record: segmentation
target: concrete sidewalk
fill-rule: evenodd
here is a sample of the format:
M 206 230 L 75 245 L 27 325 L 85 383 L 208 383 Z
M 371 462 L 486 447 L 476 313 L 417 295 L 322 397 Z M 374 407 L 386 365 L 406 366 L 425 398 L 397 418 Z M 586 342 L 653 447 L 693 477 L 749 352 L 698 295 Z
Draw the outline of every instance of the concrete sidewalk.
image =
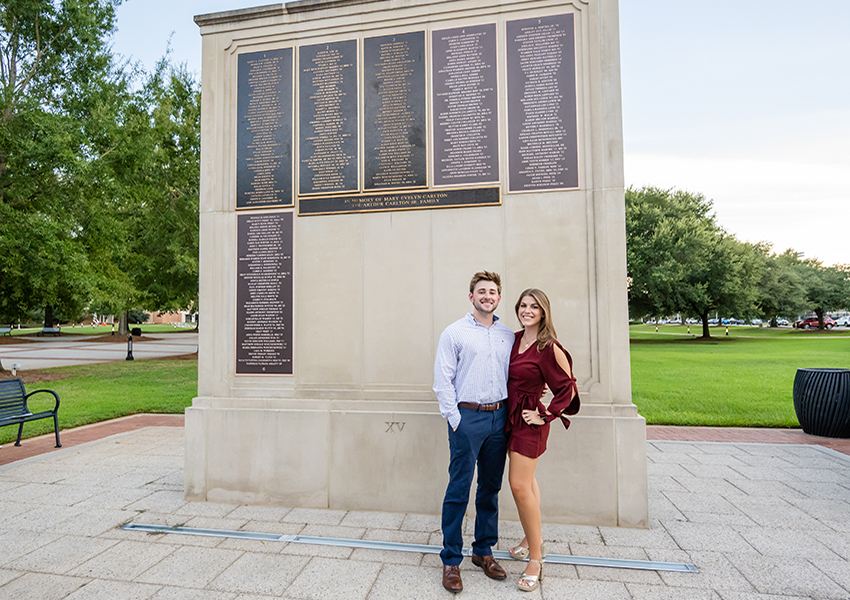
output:
M 126 360 L 127 352 L 126 337 L 120 342 L 107 342 L 89 341 L 93 336 L 67 335 L 63 337 L 46 337 L 42 338 L 26 337 L 30 341 L 18 344 L 8 344 L 0 345 L 0 359 L 5 369 L 11 370 L 13 364 L 18 364 L 21 371 L 85 364 L 121 361 Z M 159 358 L 195 353 L 198 349 L 198 333 L 182 333 L 145 334 L 141 341 L 134 337 L 133 354 L 135 359 Z
M 265 598 L 371 598 L 451 598 L 441 587 L 438 556 L 337 547 L 132 532 L 119 529 L 126 522 L 440 545 L 439 518 L 425 515 L 244 506 L 187 502 L 183 498 L 183 430 L 179 427 L 145 427 L 0 466 L 0 598 L 50 600 L 56 598 L 254 600 Z M 460 598 L 517 598 L 627 600 L 769 600 L 850 599 L 850 457 L 817 445 L 649 441 L 648 445 L 651 530 L 630 530 L 602 527 L 544 525 L 549 553 L 673 562 L 691 562 L 701 571 L 697 574 L 549 565 L 539 591 L 525 595 L 514 587 L 523 563 L 502 561 L 510 575 L 506 583 L 489 580 L 466 560 L 462 566 L 465 589 Z M 516 543 L 522 536 L 518 523 L 503 522 L 501 549 Z

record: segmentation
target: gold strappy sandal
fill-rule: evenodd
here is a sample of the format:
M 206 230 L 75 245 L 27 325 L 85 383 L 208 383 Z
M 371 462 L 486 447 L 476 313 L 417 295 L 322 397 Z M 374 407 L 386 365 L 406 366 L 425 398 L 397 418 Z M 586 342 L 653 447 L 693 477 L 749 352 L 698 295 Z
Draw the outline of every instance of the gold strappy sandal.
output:
M 517 583 L 518 588 L 522 591 L 531 592 L 538 588 L 539 582 L 543 580 L 543 561 L 538 561 L 534 559 L 529 559 L 529 563 L 536 563 L 540 565 L 540 571 L 538 575 L 530 575 L 523 573 Z
M 514 560 L 527 560 L 529 557 L 529 549 L 521 545 L 516 546 L 518 547 L 510 548 L 508 551 L 510 558 Z M 546 554 L 545 541 L 541 545 L 541 558 L 544 559 L 546 558 Z

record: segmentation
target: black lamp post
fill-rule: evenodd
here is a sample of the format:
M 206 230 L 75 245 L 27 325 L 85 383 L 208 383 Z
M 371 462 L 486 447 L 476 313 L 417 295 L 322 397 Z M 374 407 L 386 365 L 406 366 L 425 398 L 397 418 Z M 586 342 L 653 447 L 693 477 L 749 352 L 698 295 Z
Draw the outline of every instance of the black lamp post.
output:
M 134 358 L 132 353 L 132 349 L 133 343 L 131 334 L 128 334 L 128 351 L 127 356 L 125 360 L 129 361 L 134 360 Z

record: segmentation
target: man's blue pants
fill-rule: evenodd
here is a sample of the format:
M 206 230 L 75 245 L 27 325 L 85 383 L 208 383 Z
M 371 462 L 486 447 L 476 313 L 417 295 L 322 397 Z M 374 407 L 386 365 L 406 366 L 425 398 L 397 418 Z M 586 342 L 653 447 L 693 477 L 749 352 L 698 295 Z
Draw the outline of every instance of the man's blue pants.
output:
M 474 554 L 481 556 L 492 555 L 492 547 L 498 542 L 498 495 L 501 487 L 506 459 L 507 442 L 505 432 L 507 413 L 506 402 L 496 411 L 486 412 L 460 407 L 461 420 L 455 432 L 449 425 L 448 430 L 450 450 L 449 481 L 442 508 L 443 549 L 440 554 L 444 565 L 459 565 L 462 560 L 463 539 L 462 535 L 463 519 L 468 505 L 470 488 L 477 463 L 478 470 L 477 479 L 475 533 L 472 547 Z

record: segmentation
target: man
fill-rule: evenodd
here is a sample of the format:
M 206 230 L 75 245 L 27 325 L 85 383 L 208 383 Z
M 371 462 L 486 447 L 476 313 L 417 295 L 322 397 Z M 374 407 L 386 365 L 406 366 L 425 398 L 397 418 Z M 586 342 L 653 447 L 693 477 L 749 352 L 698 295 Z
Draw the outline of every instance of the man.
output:
M 463 590 L 459 568 L 463 555 L 462 523 L 468 502 L 471 483 L 477 465 L 476 515 L 472 562 L 493 579 L 506 579 L 506 573 L 492 557 L 492 546 L 498 542 L 498 495 L 501 487 L 506 457 L 506 405 L 509 359 L 515 336 L 508 327 L 500 323 L 494 313 L 501 299 L 501 283 L 498 273 L 482 271 L 475 274 L 471 280 L 469 298 L 474 310 L 447 327 L 440 337 L 435 364 L 434 389 L 439 401 L 441 414 L 447 419 L 450 450 L 449 481 L 442 508 L 443 549 L 440 554 L 443 564 L 443 586 L 454 594 Z

